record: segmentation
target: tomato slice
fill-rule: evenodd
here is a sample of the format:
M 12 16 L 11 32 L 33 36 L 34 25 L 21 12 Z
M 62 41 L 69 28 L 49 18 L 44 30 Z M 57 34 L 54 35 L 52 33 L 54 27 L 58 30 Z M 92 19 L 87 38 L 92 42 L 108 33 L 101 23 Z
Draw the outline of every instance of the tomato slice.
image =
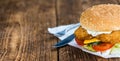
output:
M 105 42 L 97 45 L 93 45 L 93 49 L 97 51 L 104 51 L 111 48 L 114 44 L 109 43 Z
M 77 38 L 75 38 L 76 41 L 78 45 L 84 46 L 82 45 L 84 45 L 84 41 L 82 41 Z

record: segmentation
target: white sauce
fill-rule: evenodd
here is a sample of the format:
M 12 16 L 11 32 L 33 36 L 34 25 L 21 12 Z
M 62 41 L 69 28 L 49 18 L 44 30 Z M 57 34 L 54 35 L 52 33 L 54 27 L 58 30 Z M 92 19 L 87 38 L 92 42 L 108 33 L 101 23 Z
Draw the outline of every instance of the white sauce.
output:
M 102 34 L 109 34 L 113 31 L 107 32 L 98 32 L 87 30 L 88 34 L 92 34 L 90 35 L 95 36 Z

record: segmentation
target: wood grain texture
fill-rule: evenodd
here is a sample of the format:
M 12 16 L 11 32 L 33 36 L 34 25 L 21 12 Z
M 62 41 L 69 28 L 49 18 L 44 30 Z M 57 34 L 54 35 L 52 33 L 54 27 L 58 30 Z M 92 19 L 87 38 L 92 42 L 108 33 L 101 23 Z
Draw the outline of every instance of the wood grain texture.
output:
M 56 22 L 55 5 L 55 0 L 21 0 L 1 0 L 0 3 L 0 8 L 1 10 L 0 15 L 1 18 L 0 23 L 0 36 L 1 34 L 0 43 L 0 61 L 57 61 L 57 51 L 53 51 L 51 47 L 55 42 L 57 42 L 56 38 L 53 38 L 53 36 L 48 34 L 47 29 L 49 27 L 54 27 L 56 26 Z
M 99 57 L 86 53 L 79 49 L 71 46 L 67 46 L 56 49 L 52 48 L 52 47 L 56 42 L 57 44 L 58 39 L 52 35 L 48 33 L 47 28 L 62 25 L 77 23 L 79 22 L 80 14 L 87 8 L 97 4 L 109 3 L 120 4 L 120 0 L 0 0 L 0 61 L 120 61 L 120 59 L 118 58 L 106 59 Z

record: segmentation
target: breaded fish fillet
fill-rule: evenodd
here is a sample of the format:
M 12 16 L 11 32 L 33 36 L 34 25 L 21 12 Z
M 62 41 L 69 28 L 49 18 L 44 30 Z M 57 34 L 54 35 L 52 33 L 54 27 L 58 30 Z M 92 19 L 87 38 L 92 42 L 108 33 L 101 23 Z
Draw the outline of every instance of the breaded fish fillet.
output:
M 120 42 L 120 30 L 118 31 L 114 31 L 109 34 L 101 34 L 94 37 L 94 38 L 97 38 L 103 42 L 108 42 L 115 43 Z M 80 27 L 74 32 L 76 33 L 74 33 L 76 37 L 80 40 L 83 40 L 92 39 L 93 37 L 92 35 L 88 34 L 86 30 L 81 27 Z
M 74 32 L 76 33 L 74 33 L 76 37 L 80 40 L 91 39 L 92 37 L 92 35 L 88 34 L 86 30 L 81 27 L 80 27 Z
M 118 31 L 114 31 L 109 34 L 101 34 L 97 36 L 95 36 L 103 42 L 108 42 L 115 43 L 120 42 L 120 30 Z

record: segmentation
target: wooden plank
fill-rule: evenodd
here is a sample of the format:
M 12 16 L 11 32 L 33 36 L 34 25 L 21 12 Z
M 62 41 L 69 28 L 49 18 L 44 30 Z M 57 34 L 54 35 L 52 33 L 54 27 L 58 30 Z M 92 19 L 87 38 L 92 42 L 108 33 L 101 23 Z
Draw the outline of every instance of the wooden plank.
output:
M 2 18 L 4 19 L 0 20 L 0 36 L 1 34 L 0 43 L 0 61 L 57 61 L 57 51 L 52 49 L 51 46 L 57 42 L 56 38 L 48 33 L 47 29 L 48 27 L 52 27 L 56 26 L 55 5 L 55 0 L 21 0 L 1 0 L 0 3 L 0 9 L 5 11 L 6 12 L 0 14 L 4 14 L 4 16 L 0 15 L 1 19 Z
M 58 8 L 57 10 L 58 12 L 58 25 L 68 24 L 77 23 L 79 22 L 80 15 L 83 10 L 82 5 L 82 1 L 80 0 L 68 0 L 70 1 L 66 0 L 58 0 L 57 4 Z M 62 48 L 59 50 L 59 61 L 96 61 L 96 58 L 94 56 L 84 52 L 79 49 L 73 47 L 67 46 Z
M 57 16 L 58 22 L 57 21 L 58 25 L 62 25 L 67 24 L 75 23 L 79 22 L 79 18 L 81 17 L 79 17 L 81 13 L 81 12 L 87 8 L 97 4 L 101 4 L 108 3 L 106 4 L 111 3 L 118 4 L 118 1 L 116 0 L 58 0 L 57 3 L 57 10 L 58 18 Z M 76 48 L 70 46 L 66 46 L 59 49 L 59 61 L 107 61 L 112 60 L 110 61 L 119 60 L 119 58 L 115 59 L 106 59 L 92 55 L 84 52 Z

